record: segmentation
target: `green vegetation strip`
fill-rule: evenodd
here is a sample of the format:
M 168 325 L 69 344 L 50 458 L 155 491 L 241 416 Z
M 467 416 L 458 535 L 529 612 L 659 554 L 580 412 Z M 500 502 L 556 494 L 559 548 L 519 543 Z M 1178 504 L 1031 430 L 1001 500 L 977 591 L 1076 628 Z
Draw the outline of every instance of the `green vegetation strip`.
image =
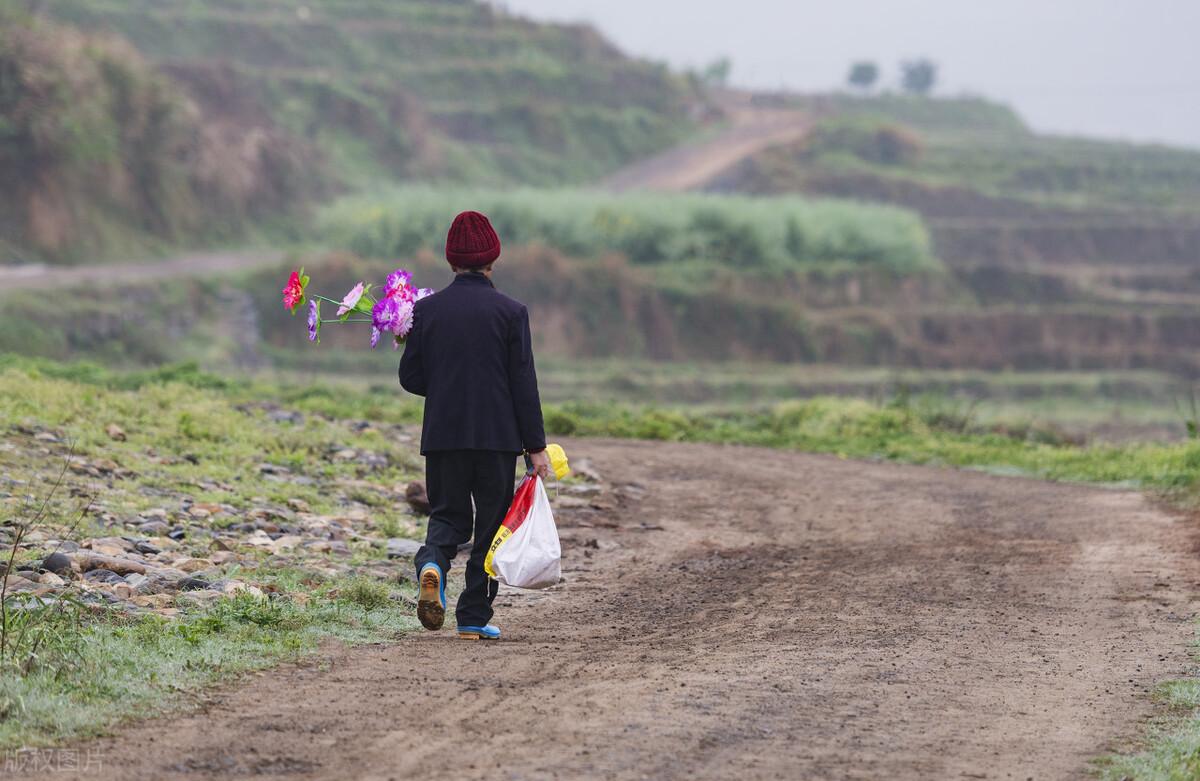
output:
M 698 411 L 619 408 L 602 404 L 566 404 L 547 410 L 547 428 L 559 434 L 741 444 L 803 450 L 854 458 L 883 459 L 909 463 L 971 467 L 1058 480 L 1123 485 L 1162 492 L 1181 499 L 1191 499 L 1200 487 L 1200 442 L 1078 445 L 1054 430 L 1030 425 L 976 425 L 969 409 L 936 397 L 898 397 L 884 403 L 826 397 L 783 403 L 761 411 Z
M 904 272 L 938 269 L 925 229 L 917 214 L 894 207 L 798 197 L 764 198 L 699 194 L 608 194 L 590 191 L 529 189 L 507 192 L 414 186 L 344 199 L 326 211 L 318 228 L 323 241 L 367 257 L 403 257 L 425 247 L 436 249 L 453 215 L 465 206 L 486 212 L 507 244 L 541 243 L 575 257 L 593 257 L 609 253 L 624 253 L 634 265 L 649 265 L 710 261 L 729 269 L 774 271 L 821 266 L 881 267 Z
M 628 406 L 601 402 L 566 403 L 546 406 L 546 428 L 555 435 L 620 437 L 670 441 L 728 443 L 803 450 L 856 458 L 875 458 L 911 463 L 984 468 L 1058 480 L 1115 484 L 1167 492 L 1182 499 L 1200 488 L 1200 441 L 1081 445 L 1051 429 L 1029 424 L 977 424 L 969 408 L 936 395 L 911 397 L 903 394 L 884 402 L 824 397 L 781 403 L 758 409 L 676 409 Z M 31 399 L 44 397 L 49 376 L 79 386 L 73 391 L 84 401 L 70 413 L 80 422 L 88 421 L 96 393 L 86 387 L 137 390 L 146 400 L 163 396 L 162 385 L 189 386 L 195 403 L 210 397 L 214 405 L 268 400 L 297 410 L 338 418 L 356 418 L 394 423 L 419 421 L 420 402 L 387 385 L 364 390 L 320 385 L 281 385 L 220 378 L 186 364 L 141 372 L 115 373 L 89 364 L 70 364 L 11 357 L 0 359 L 10 378 L 19 376 Z M 305 448 L 280 451 L 281 463 L 303 463 Z M 210 434 L 215 442 L 236 432 L 223 428 Z M 45 409 L 45 403 L 28 403 L 23 414 Z M 0 405 L 0 422 L 17 411 Z M 71 418 L 65 415 L 51 423 L 68 426 Z M 175 427 L 163 437 L 186 430 Z M 164 401 L 154 400 L 154 406 L 163 410 Z

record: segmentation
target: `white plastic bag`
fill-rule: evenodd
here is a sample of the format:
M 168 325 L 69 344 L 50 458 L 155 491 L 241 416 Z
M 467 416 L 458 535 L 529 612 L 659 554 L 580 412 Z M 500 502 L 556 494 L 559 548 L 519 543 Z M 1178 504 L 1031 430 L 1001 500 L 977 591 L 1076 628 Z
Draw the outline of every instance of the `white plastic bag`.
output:
M 535 475 L 527 475 L 516 491 L 513 502 L 493 540 L 484 564 L 486 572 L 492 577 L 509 586 L 528 589 L 548 588 L 558 583 L 561 576 L 561 548 L 549 500 L 541 479 Z

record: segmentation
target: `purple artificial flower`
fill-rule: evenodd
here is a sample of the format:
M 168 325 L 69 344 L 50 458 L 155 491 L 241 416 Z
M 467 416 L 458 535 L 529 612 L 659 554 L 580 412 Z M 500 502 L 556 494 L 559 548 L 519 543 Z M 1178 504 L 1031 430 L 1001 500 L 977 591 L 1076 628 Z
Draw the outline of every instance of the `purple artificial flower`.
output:
M 370 345 L 373 350 L 377 346 L 381 333 L 380 329 L 373 327 L 371 336 Z
M 354 309 L 362 296 L 364 291 L 364 284 L 360 282 L 346 294 L 337 311 L 337 316 L 341 317 Z
M 410 272 L 400 267 L 387 276 L 385 283 L 385 297 L 392 297 L 402 293 L 403 289 L 407 287 L 411 281 L 412 276 Z
M 376 303 L 372 312 L 373 325 L 377 330 L 395 333 L 400 319 L 400 302 L 393 298 L 385 298 Z
M 319 302 L 316 300 L 311 300 L 307 322 L 309 339 L 311 341 L 318 341 L 321 321 L 320 320 Z
M 421 300 L 431 295 L 436 291 L 430 288 L 421 288 L 416 291 L 415 300 L 417 301 Z
M 404 301 L 400 305 L 395 327 L 393 331 L 398 340 L 406 339 L 412 328 L 414 320 L 414 304 L 410 301 Z

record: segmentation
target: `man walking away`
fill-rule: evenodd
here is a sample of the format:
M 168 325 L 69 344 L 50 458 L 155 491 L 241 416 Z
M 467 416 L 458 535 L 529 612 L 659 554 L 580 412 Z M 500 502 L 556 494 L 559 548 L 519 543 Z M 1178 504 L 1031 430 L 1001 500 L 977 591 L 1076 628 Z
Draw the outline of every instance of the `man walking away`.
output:
M 550 472 L 526 306 L 496 290 L 491 281 L 493 265 L 501 253 L 500 240 L 486 216 L 469 210 L 456 216 L 447 236 L 446 257 L 456 276 L 448 287 L 415 303 L 414 321 L 399 368 L 400 383 L 406 391 L 425 397 L 421 452 L 425 458 L 427 490 L 432 510 L 424 545 L 415 558 L 419 587 L 417 615 L 426 629 L 439 630 L 444 623 L 446 575 L 460 545 L 474 538 L 456 611 L 458 636 L 471 639 L 498 639 L 501 630 L 489 623 L 498 584 L 487 577 L 483 566 L 486 554 L 513 498 L 517 456 L 525 452 L 544 479 Z

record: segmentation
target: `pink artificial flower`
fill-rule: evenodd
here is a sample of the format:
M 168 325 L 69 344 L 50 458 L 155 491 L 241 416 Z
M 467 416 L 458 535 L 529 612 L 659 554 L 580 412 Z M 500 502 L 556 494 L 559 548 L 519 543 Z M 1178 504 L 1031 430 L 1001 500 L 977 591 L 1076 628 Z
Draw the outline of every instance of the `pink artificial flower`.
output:
M 360 282 L 346 294 L 337 311 L 337 316 L 341 317 L 354 309 L 363 295 L 364 289 L 364 284 Z

